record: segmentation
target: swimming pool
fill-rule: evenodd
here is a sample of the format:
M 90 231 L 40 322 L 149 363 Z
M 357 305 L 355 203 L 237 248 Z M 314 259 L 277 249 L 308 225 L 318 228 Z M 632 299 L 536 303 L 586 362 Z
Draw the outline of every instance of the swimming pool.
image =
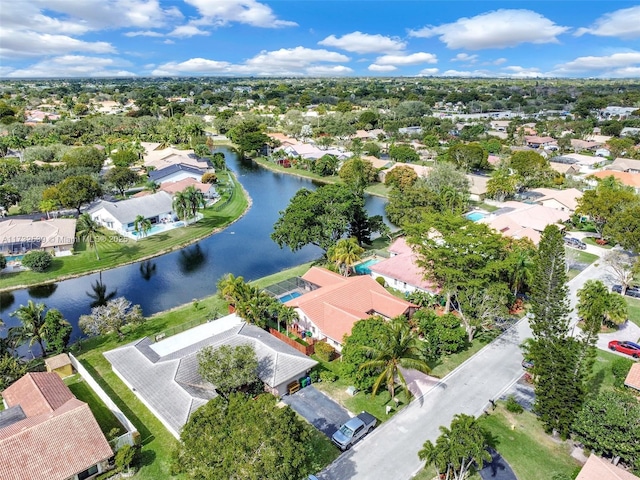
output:
M 5 256 L 6 261 L 9 262 L 16 261 L 20 261 L 23 259 L 24 255 L 7 255 L 9 256 Z
M 476 222 L 486 217 L 486 214 L 481 212 L 472 212 L 466 214 L 465 217 L 474 222 Z
M 285 303 L 288 301 L 298 297 L 301 296 L 301 293 L 296 291 L 293 291 L 279 298 L 279 300 L 281 303 Z
M 373 258 L 354 266 L 354 268 L 355 272 L 359 275 L 369 275 L 371 272 L 370 267 L 375 264 L 380 262 L 381 260 L 377 258 Z

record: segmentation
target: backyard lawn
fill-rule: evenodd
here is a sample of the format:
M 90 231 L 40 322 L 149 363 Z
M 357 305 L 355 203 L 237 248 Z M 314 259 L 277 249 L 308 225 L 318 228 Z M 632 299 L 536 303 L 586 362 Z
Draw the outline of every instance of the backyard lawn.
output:
M 64 381 L 76 398 L 88 404 L 103 433 L 109 440 L 125 433 L 126 430 L 93 390 L 82 378 L 79 373 L 65 379 Z
M 212 234 L 216 230 L 226 226 L 240 217 L 247 208 L 248 202 L 239 183 L 231 175 L 229 180 L 234 182 L 233 193 L 229 202 L 219 207 L 213 206 L 202 210 L 204 218 L 196 223 L 185 227 L 177 228 L 150 236 L 140 241 L 120 237 L 115 233 L 104 230 L 105 237 L 98 244 L 99 261 L 93 248 L 87 248 L 86 242 L 76 242 L 73 255 L 66 257 L 54 257 L 51 267 L 44 273 L 26 271 L 1 275 L 3 289 L 40 284 L 46 282 L 99 271 L 151 257 L 179 248 Z
M 629 320 L 639 326 L 640 326 L 640 300 L 626 296 L 627 303 L 628 307 L 628 316 Z

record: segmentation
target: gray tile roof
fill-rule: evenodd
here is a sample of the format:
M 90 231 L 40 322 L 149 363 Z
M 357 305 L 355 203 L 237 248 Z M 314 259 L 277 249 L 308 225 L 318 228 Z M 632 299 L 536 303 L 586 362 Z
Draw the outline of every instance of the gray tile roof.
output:
M 177 172 L 182 171 L 190 173 L 194 175 L 200 176 L 204 173 L 203 170 L 197 168 L 189 165 L 180 163 L 176 163 L 160 169 L 151 171 L 149 174 L 149 178 L 154 181 L 161 183 L 162 179 Z
M 212 384 L 203 380 L 197 370 L 197 352 L 208 345 L 214 348 L 224 345 L 234 346 L 245 345 L 252 345 L 255 349 L 259 364 L 258 369 L 258 377 L 271 388 L 304 374 L 317 363 L 262 329 L 252 325 L 241 323 L 220 333 L 210 336 L 162 357 L 153 350 L 151 339 L 145 338 L 116 349 L 103 353 L 107 359 L 126 382 L 171 428 L 177 435 L 193 411 L 217 395 Z
M 146 218 L 151 218 L 161 214 L 171 212 L 172 210 L 172 197 L 168 192 L 161 191 L 154 194 L 115 202 L 111 202 L 103 200 L 99 201 L 94 207 L 88 211 L 92 214 L 103 208 L 122 224 L 125 225 L 133 223 L 138 215 L 142 215 Z
M 7 409 L 0 411 L 0 429 L 8 426 L 13 424 L 26 418 L 26 416 L 20 405 L 16 405 Z

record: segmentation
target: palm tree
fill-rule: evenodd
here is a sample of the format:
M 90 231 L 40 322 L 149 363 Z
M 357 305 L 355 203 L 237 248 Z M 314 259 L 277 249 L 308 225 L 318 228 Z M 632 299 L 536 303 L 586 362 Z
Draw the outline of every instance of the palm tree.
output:
M 385 331 L 377 345 L 373 346 L 363 346 L 362 348 L 371 355 L 372 359 L 362 364 L 360 370 L 367 368 L 382 369 L 372 388 L 372 394 L 375 395 L 384 381 L 393 399 L 395 395 L 396 378 L 405 390 L 408 401 L 411 397 L 411 393 L 408 388 L 406 381 L 399 367 L 407 369 L 414 369 L 426 374 L 430 372 L 430 368 L 422 358 L 422 345 L 415 332 L 411 330 L 409 324 L 403 316 L 399 316 L 387 323 Z
M 152 193 L 156 193 L 160 187 L 160 185 L 156 182 L 152 180 L 148 180 L 145 184 L 145 189 L 152 192 Z
M 141 234 L 140 237 L 145 237 L 147 233 L 152 227 L 151 221 L 147 218 L 142 215 L 137 215 L 134 221 L 134 232 Z
M 194 218 L 196 217 L 198 209 L 206 205 L 206 201 L 203 193 L 192 185 L 186 188 L 183 192 L 186 197 L 187 201 L 187 205 L 189 212 L 189 217 Z
M 533 278 L 533 269 L 534 265 L 533 258 L 533 250 L 526 248 L 518 248 L 513 254 L 512 258 L 510 280 L 513 289 L 514 297 L 524 287 L 530 284 Z
M 174 195 L 173 200 L 172 207 L 176 213 L 178 217 L 183 219 L 185 225 L 186 227 L 188 216 L 190 212 L 189 203 L 187 196 L 183 190 L 182 192 L 178 192 Z
M 97 239 L 103 236 L 100 230 L 100 225 L 87 213 L 83 213 L 78 219 L 76 229 L 77 236 L 81 238 L 89 244 L 89 247 L 93 246 L 98 260 L 100 259 L 97 247 Z
M 44 333 L 43 328 L 45 321 L 45 317 L 46 305 L 42 303 L 35 303 L 30 299 L 27 305 L 22 305 L 10 315 L 16 317 L 21 321 L 21 326 L 10 328 L 10 336 L 16 339 L 20 344 L 28 341 L 30 349 L 36 341 L 39 345 L 44 356 L 46 356 L 46 349 L 44 343 Z
M 286 327 L 287 335 L 289 331 L 289 326 L 299 319 L 298 315 L 294 308 L 281 304 L 277 301 L 278 305 L 279 303 L 277 312 L 278 322 L 278 328 L 280 327 L 280 323 L 284 323 Z
M 246 284 L 242 276 L 235 277 L 232 273 L 227 273 L 216 283 L 217 291 L 220 296 L 232 305 L 235 306 L 237 302 L 247 297 L 246 292 Z
M 328 249 L 327 256 L 330 261 L 334 262 L 339 269 L 342 275 L 348 276 L 352 265 L 359 261 L 364 250 L 358 243 L 357 238 L 350 238 L 348 239 L 341 239 L 334 245 Z
M 603 322 L 607 324 L 618 326 L 623 324 L 628 318 L 628 306 L 624 297 L 616 293 L 610 292 L 609 293 L 607 304 L 607 308 L 605 309 Z

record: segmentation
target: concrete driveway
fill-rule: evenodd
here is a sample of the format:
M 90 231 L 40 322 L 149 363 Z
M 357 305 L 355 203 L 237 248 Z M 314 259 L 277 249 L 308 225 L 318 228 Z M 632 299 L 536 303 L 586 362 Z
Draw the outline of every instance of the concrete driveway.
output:
M 350 412 L 311 385 L 300 390 L 294 394 L 284 396 L 281 400 L 304 418 L 316 428 L 330 438 L 340 426 L 353 416 Z

